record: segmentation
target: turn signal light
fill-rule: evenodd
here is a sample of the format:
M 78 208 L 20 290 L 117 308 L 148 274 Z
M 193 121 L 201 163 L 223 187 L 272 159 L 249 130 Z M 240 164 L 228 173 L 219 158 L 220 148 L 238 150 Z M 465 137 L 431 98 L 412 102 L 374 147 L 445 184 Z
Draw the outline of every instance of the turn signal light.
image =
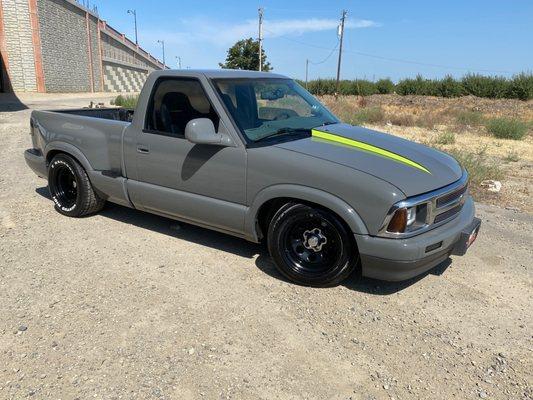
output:
M 407 208 L 399 208 L 395 213 L 388 224 L 387 231 L 393 233 L 404 233 L 407 225 Z

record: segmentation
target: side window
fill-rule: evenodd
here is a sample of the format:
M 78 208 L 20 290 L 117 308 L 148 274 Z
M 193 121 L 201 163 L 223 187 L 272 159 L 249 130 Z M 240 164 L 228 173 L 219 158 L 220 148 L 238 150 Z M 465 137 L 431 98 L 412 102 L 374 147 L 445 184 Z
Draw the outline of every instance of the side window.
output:
M 219 118 L 212 106 L 199 81 L 195 79 L 181 79 L 165 78 L 157 81 L 147 108 L 147 115 L 145 123 L 145 129 L 152 133 L 157 133 L 179 137 L 183 137 L 187 123 L 191 120 L 197 118 L 208 118 L 212 120 L 216 130 L 218 131 Z

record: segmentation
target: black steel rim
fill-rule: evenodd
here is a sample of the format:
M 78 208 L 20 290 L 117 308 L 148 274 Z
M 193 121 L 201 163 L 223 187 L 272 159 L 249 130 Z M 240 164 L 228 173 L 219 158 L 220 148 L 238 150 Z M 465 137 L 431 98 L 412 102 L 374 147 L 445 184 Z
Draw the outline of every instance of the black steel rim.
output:
M 293 221 L 290 226 L 286 229 L 282 237 L 282 245 L 284 246 L 282 254 L 287 266 L 294 272 L 298 274 L 311 276 L 316 275 L 321 275 L 332 269 L 339 261 L 343 254 L 342 241 L 342 237 L 335 225 L 317 213 L 311 213 L 303 217 Z M 316 237 L 315 243 L 318 242 L 319 246 L 311 246 L 312 237 Z
M 76 203 L 78 194 L 78 186 L 77 181 L 75 176 L 72 172 L 67 166 L 61 165 L 57 166 L 55 182 L 55 195 L 58 201 L 62 207 L 69 208 L 73 207 Z

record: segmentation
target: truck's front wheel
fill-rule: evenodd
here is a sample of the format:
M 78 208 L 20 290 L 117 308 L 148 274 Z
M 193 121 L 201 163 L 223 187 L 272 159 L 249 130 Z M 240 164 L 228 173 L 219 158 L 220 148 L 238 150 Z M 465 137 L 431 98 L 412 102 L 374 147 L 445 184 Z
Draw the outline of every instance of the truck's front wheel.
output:
M 99 211 L 104 206 L 105 200 L 100 198 L 93 188 L 85 170 L 76 160 L 65 154 L 59 154 L 53 158 L 49 165 L 48 174 L 48 183 L 50 194 L 55 204 L 56 210 L 64 215 L 72 217 L 79 217 Z
M 273 259 L 280 272 L 290 280 L 303 285 L 319 287 L 325 287 L 338 285 L 352 273 L 358 261 L 358 254 L 349 230 L 336 215 L 326 210 L 297 203 L 289 203 L 280 208 L 273 217 L 270 223 L 268 231 L 268 248 Z

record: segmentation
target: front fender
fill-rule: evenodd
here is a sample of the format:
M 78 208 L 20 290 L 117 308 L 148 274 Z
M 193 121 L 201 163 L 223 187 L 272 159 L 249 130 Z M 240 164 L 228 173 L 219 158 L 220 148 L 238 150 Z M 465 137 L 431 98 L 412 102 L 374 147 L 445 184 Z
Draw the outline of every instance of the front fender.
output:
M 304 201 L 315 203 L 334 212 L 348 224 L 353 233 L 364 235 L 368 234 L 368 229 L 360 216 L 351 206 L 341 199 L 331 194 L 318 189 L 305 186 L 290 184 L 271 185 L 257 193 L 246 213 L 244 229 L 246 234 L 252 240 L 257 242 L 260 239 L 257 231 L 256 220 L 260 207 L 268 201 L 277 198 L 292 198 Z

